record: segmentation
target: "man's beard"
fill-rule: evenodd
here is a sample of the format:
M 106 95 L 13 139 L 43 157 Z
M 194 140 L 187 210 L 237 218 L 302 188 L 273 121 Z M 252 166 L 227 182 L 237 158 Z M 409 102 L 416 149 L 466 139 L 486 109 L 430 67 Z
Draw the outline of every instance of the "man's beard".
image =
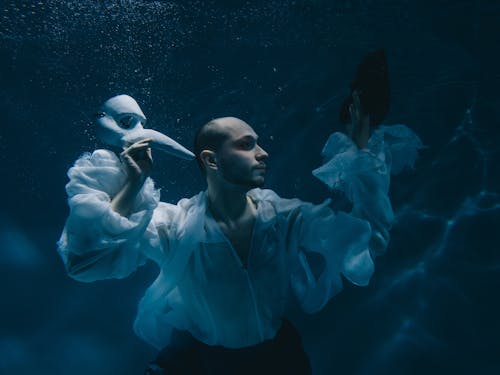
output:
M 244 175 L 240 175 L 236 173 L 231 173 L 231 168 L 222 168 L 222 175 L 226 181 L 236 185 L 246 187 L 250 189 L 262 187 L 266 181 L 263 177 L 261 181 L 256 180 Z

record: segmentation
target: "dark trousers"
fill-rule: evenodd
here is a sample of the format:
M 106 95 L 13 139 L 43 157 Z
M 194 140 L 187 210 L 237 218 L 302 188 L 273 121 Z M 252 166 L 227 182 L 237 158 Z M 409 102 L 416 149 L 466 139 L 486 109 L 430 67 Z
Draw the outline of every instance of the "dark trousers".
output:
M 176 375 L 183 374 L 204 375 L 263 374 L 276 375 L 280 374 L 295 375 L 308 375 L 312 373 L 308 358 L 303 349 L 300 337 L 297 330 L 285 319 L 275 338 L 254 346 L 237 349 L 231 349 L 220 346 L 209 346 L 195 339 L 191 335 L 180 338 L 176 344 L 163 349 L 155 360 L 146 371 L 144 375 Z

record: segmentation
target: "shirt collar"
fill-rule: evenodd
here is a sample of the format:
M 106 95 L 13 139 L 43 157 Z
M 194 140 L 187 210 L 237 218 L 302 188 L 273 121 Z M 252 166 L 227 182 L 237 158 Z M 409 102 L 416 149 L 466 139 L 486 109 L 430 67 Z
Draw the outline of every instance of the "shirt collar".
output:
M 257 210 L 254 232 L 259 236 L 258 232 L 262 232 L 266 231 L 270 228 L 275 226 L 276 220 L 276 211 L 273 205 L 269 201 L 262 199 L 263 197 L 262 190 L 258 188 L 249 191 L 247 194 L 256 204 Z M 225 242 L 226 239 L 219 226 L 208 208 L 207 199 L 208 201 L 208 193 L 206 189 L 200 199 L 200 204 L 204 206 L 200 212 L 204 212 L 204 220 L 203 231 L 204 235 L 203 242 L 208 243 L 216 243 Z

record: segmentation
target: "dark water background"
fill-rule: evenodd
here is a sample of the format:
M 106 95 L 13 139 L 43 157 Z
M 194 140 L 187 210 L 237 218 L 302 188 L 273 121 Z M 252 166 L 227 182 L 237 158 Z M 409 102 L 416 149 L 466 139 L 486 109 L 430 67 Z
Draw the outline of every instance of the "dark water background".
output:
M 312 178 L 310 171 L 320 163 L 320 149 L 330 133 L 339 129 L 338 110 L 360 58 L 372 49 L 384 47 L 388 54 L 392 91 L 391 109 L 386 123 L 404 123 L 419 133 L 426 147 L 413 170 L 393 179 L 390 194 L 397 216 L 388 253 L 377 261 L 377 271 L 368 288 L 348 287 L 318 315 L 298 317 L 297 323 L 300 328 L 316 374 L 500 373 L 500 241 L 499 162 L 500 146 L 499 1 L 418 0 L 282 1 L 2 1 L 0 7 L 0 164 L 1 168 L 0 239 L 0 374 L 140 374 L 156 352 L 136 337 L 131 329 L 138 301 L 158 271 L 149 264 L 127 279 L 83 284 L 67 278 L 55 245 L 68 212 L 64 188 L 67 170 L 81 153 L 102 146 L 95 138 L 91 115 L 111 95 L 126 93 L 135 97 L 148 117 L 150 125 L 190 147 L 195 128 L 213 117 L 236 115 L 254 126 L 271 157 L 267 186 L 282 195 L 320 203 L 329 192 Z M 153 178 L 162 189 L 162 199 L 172 203 L 205 187 L 194 164 L 157 154 Z

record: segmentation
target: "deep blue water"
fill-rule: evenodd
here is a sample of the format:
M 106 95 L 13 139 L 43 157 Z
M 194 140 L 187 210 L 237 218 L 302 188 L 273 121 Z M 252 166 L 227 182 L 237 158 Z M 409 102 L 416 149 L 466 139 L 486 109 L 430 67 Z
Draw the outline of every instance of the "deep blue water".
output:
M 149 264 L 127 279 L 84 284 L 67 277 L 55 246 L 68 212 L 65 193 L 66 171 L 81 153 L 103 146 L 96 140 L 92 114 L 105 99 L 124 92 L 138 99 L 152 126 L 190 147 L 195 128 L 213 117 L 234 115 L 254 126 L 270 156 L 267 186 L 285 197 L 299 197 L 319 204 L 329 193 L 309 172 L 320 164 L 320 151 L 329 134 L 340 129 L 338 111 L 358 62 L 367 52 L 382 47 L 387 51 L 391 81 L 392 104 L 386 123 L 405 123 L 418 133 L 426 146 L 414 169 L 392 179 L 390 195 L 397 216 L 388 253 L 377 260 L 375 277 L 367 288 L 348 287 L 318 315 L 296 315 L 315 374 L 499 373 L 500 369 L 500 245 L 500 178 L 498 166 L 500 153 L 499 37 L 500 1 L 339 0 L 251 1 L 3 1 L 0 6 L 0 160 L 1 170 L 0 239 L 0 294 L 3 300 L 0 311 L 0 374 L 140 374 L 156 352 L 136 337 L 131 329 L 138 300 L 158 271 Z M 157 154 L 153 176 L 165 201 L 174 202 L 205 188 L 195 164 Z

